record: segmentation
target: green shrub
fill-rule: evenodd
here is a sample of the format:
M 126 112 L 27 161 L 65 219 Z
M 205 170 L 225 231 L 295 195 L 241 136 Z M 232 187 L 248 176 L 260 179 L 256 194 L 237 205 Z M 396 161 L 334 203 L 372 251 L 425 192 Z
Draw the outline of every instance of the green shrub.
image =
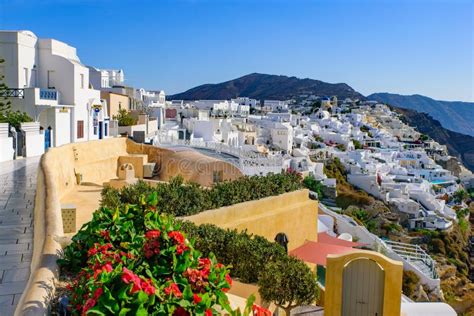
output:
M 121 126 L 131 126 L 136 124 L 137 123 L 137 119 L 136 119 L 130 115 L 130 113 L 125 109 L 120 109 L 117 115 L 113 117 L 113 119 L 118 121 L 118 125 Z
M 259 292 L 263 300 L 269 302 L 274 302 L 275 305 L 285 310 L 285 315 L 290 315 L 290 311 L 296 306 L 313 304 L 318 296 L 318 288 L 315 275 L 305 263 L 293 257 L 290 256 L 278 261 L 268 263 L 260 277 L 258 282 L 259 288 Z
M 353 144 L 354 144 L 354 148 L 357 150 L 358 149 L 363 149 L 363 147 L 361 143 L 357 140 L 353 139 L 355 140 L 352 140 Z
M 235 230 L 226 230 L 210 224 L 206 224 L 198 226 L 190 222 L 186 221 L 181 224 L 183 229 L 195 242 L 196 248 L 200 250 L 204 256 L 213 253 L 219 261 L 226 265 L 232 266 L 231 275 L 245 283 L 256 283 L 266 264 L 272 261 L 279 260 L 287 256 L 283 247 L 260 236 L 253 235 Z
M 297 190 L 302 188 L 301 177 L 295 173 L 288 172 L 280 174 L 270 174 L 266 176 L 262 176 L 242 177 L 237 180 L 217 183 L 210 189 L 201 186 L 195 183 L 191 183 L 185 184 L 183 178 L 179 176 L 171 179 L 168 183 L 159 183 L 154 187 L 142 181 L 130 186 L 125 187 L 119 190 L 108 187 L 105 187 L 102 192 L 101 206 L 104 207 L 114 208 L 120 203 L 138 204 L 141 195 L 148 195 L 153 192 L 157 192 L 158 196 L 158 202 L 157 207 L 162 212 L 178 216 L 186 216 L 193 215 L 206 210 L 214 209 L 239 203 L 263 198 Z
M 5 111 L 5 113 L 0 113 L 0 123 L 8 123 L 12 126 L 19 130 L 21 123 L 27 122 L 31 122 L 34 120 L 25 112 L 7 110 L 9 111 Z
M 318 181 L 311 175 L 306 177 L 303 180 L 303 185 L 310 190 L 317 193 L 319 199 L 323 198 L 323 183 L 322 185 L 321 181 Z

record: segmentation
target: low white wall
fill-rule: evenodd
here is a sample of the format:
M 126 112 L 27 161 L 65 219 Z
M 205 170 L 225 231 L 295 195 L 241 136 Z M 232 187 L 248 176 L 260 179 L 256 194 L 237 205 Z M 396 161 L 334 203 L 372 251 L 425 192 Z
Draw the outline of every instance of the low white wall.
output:
M 11 137 L 3 137 L 5 138 L 0 138 L 0 162 L 9 161 L 9 160 L 13 160 L 14 155 L 13 142 L 13 138 Z
M 26 135 L 25 140 L 26 153 L 26 157 L 30 157 L 39 156 L 43 154 L 44 152 L 44 136 L 43 134 L 39 134 L 37 135 Z
M 139 125 L 127 126 L 119 126 L 118 129 L 118 133 L 121 134 L 127 133 L 130 136 L 132 136 L 134 131 L 142 131 L 146 133 L 146 124 L 137 124 Z

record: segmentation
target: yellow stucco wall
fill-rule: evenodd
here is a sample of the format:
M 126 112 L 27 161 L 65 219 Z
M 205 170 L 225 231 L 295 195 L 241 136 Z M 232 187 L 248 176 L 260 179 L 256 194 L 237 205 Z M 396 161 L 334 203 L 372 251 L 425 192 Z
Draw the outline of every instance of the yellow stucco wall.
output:
M 344 267 L 353 260 L 364 259 L 372 260 L 379 264 L 384 271 L 384 283 L 383 316 L 400 316 L 402 288 L 403 265 L 401 262 L 392 260 L 377 252 L 361 250 L 341 255 L 330 255 L 327 257 L 326 278 L 324 315 L 329 316 L 341 316 L 342 310 L 343 282 L 343 277 Z
M 180 174 L 185 180 L 195 182 L 205 186 L 210 186 L 213 182 L 213 172 L 222 172 L 224 181 L 237 179 L 243 175 L 241 171 L 232 164 L 204 155 L 192 150 L 184 150 L 174 151 L 170 149 L 160 148 L 128 141 L 127 144 L 127 152 L 131 154 L 136 153 L 148 154 L 148 161 L 157 163 L 159 167 L 159 180 L 164 181 L 168 181 L 173 177 Z
M 287 234 L 289 241 L 288 248 L 291 250 L 300 246 L 307 240 L 317 241 L 317 215 L 318 205 L 317 201 L 309 199 L 308 195 L 309 191 L 305 189 L 297 191 L 283 194 L 278 196 L 270 197 L 255 201 L 251 201 L 204 212 L 184 218 L 198 224 L 209 223 L 224 228 L 246 230 L 250 233 L 262 236 L 272 241 L 279 232 L 283 232 Z
M 109 117 L 113 118 L 113 117 L 117 115 L 120 108 L 129 111 L 130 109 L 130 100 L 128 96 L 126 95 L 119 94 L 105 91 L 101 91 L 101 98 L 106 100 L 107 102 L 107 108 Z

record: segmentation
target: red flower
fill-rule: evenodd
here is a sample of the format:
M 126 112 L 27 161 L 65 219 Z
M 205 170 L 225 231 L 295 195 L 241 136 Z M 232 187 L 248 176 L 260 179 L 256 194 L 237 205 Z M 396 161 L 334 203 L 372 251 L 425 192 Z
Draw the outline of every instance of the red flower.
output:
M 94 247 L 96 246 L 92 247 L 93 248 L 89 249 L 88 254 L 89 257 L 94 255 L 97 254 L 98 250 Z
M 109 262 L 102 266 L 100 266 L 94 271 L 94 275 L 93 276 L 95 280 L 99 274 L 103 272 L 105 272 L 110 273 L 113 269 L 112 265 Z
M 185 239 L 181 232 L 177 231 L 172 231 L 168 233 L 168 237 L 172 239 L 175 243 L 177 246 L 176 251 L 178 255 L 180 255 L 185 251 L 189 249 L 185 244 Z
M 226 274 L 225 278 L 229 285 L 229 287 L 228 288 L 224 288 L 223 291 L 225 292 L 229 291 L 232 285 L 232 280 L 229 274 Z
M 207 309 L 205 312 L 205 316 L 212 316 L 213 314 L 213 313 L 211 309 Z
M 95 292 L 94 293 L 93 298 L 96 300 L 100 299 L 99 298 L 103 293 L 103 289 L 101 288 L 97 288 Z
M 206 267 L 202 269 L 201 272 L 202 277 L 207 279 L 209 275 L 210 271 L 211 270 L 207 267 Z
M 210 267 L 211 263 L 210 259 L 208 258 L 200 258 L 199 261 L 199 266 L 206 267 Z
M 144 248 L 144 253 L 146 258 L 149 258 L 156 254 L 159 254 L 160 252 L 160 247 L 159 249 L 160 244 L 158 240 L 154 239 L 156 240 L 151 240 L 145 243 Z
M 132 295 L 133 294 L 141 290 L 141 281 L 139 277 L 131 271 L 124 267 L 123 269 L 122 280 L 124 283 L 128 284 L 132 283 L 133 285 L 131 291 Z
M 86 315 L 86 314 L 88 310 L 96 305 L 96 300 L 91 298 L 89 299 L 88 299 L 82 308 L 82 315 Z
M 186 311 L 183 307 L 179 307 L 173 312 L 173 316 L 188 316 L 190 315 L 188 311 Z
M 145 238 L 148 239 L 154 239 L 159 237 L 160 235 L 160 231 L 158 230 L 151 230 L 147 232 L 146 231 Z
M 101 268 L 105 271 L 109 273 L 113 270 L 113 268 L 111 264 L 109 263 L 111 262 L 108 262 Z
M 172 231 L 168 233 L 168 238 L 169 236 L 172 240 L 173 238 L 175 242 L 179 244 L 183 244 L 185 240 L 184 237 L 181 232 L 177 231 Z
M 100 232 L 100 236 L 104 238 L 106 240 L 110 240 L 110 232 L 105 230 L 103 230 Z
M 175 283 L 171 283 L 169 286 L 164 289 L 165 294 L 168 295 L 173 294 L 174 296 L 179 298 L 182 297 L 182 293 L 179 288 L 177 284 Z
M 270 316 L 273 314 L 270 311 L 258 305 L 254 304 L 252 308 L 254 316 Z
M 180 255 L 185 251 L 189 249 L 188 247 L 183 244 L 178 244 L 177 247 L 176 251 L 178 255 Z
M 202 300 L 202 299 L 199 295 L 195 294 L 193 294 L 193 300 L 195 304 L 199 304 Z
M 141 286 L 142 290 L 149 296 L 155 294 L 156 288 L 152 285 L 151 280 L 143 280 L 142 278 Z

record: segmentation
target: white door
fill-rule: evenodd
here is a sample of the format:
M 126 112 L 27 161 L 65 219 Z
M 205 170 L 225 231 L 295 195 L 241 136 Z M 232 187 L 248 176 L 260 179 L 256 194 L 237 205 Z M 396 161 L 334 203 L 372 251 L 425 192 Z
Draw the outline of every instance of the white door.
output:
M 343 276 L 343 287 L 342 310 L 342 315 L 347 316 L 383 316 L 384 278 L 384 271 L 375 261 L 367 259 L 359 259 L 348 263 L 344 269 Z

